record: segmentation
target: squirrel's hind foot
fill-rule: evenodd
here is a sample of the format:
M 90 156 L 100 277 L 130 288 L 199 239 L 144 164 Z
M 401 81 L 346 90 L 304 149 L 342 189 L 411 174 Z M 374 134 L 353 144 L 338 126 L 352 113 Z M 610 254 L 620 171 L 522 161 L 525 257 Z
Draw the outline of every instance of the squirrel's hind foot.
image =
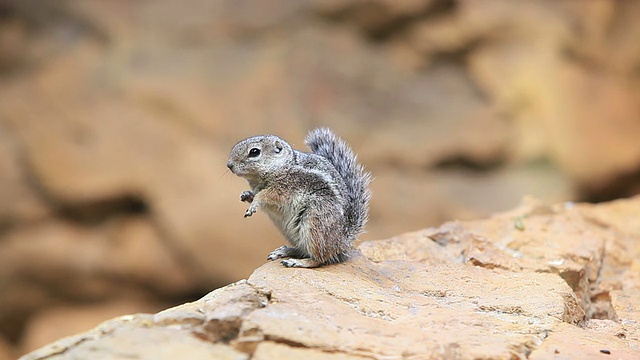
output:
M 280 262 L 286 267 L 314 268 L 322 264 L 305 256 L 301 254 L 299 250 L 293 247 L 285 246 L 281 246 L 270 253 L 267 258 L 269 260 L 275 260 L 281 258 L 289 257 L 291 259 L 285 259 Z
M 318 267 L 322 264 L 318 262 L 309 258 L 304 258 L 306 259 L 290 259 L 282 260 L 281 263 L 286 267 L 312 268 Z
M 270 253 L 267 258 L 269 260 L 275 260 L 280 258 L 289 257 L 294 257 L 299 255 L 296 249 L 292 247 L 285 246 L 281 246 Z

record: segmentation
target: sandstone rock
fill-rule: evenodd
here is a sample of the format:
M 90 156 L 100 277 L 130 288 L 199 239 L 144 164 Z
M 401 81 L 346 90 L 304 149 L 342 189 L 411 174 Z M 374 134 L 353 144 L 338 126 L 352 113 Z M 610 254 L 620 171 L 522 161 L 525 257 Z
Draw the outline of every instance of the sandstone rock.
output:
M 622 200 L 614 201 L 596 206 L 588 205 L 579 205 L 580 210 L 586 217 L 595 222 L 605 224 L 609 227 L 616 229 L 624 233 L 630 234 L 635 236 L 640 235 L 640 224 L 637 220 L 636 214 L 640 213 L 640 202 L 636 201 L 632 201 Z M 635 250 L 630 253 L 631 258 L 640 254 L 640 250 L 635 243 L 630 244 L 635 246 Z
M 449 352 L 458 353 L 465 357 L 499 357 L 514 351 L 518 352 L 541 341 L 541 334 L 559 320 L 577 321 L 581 314 L 572 312 L 572 295 L 564 282 L 550 279 L 547 275 L 533 273 L 515 277 L 509 273 L 459 265 L 426 266 L 413 262 L 392 262 L 375 265 L 363 258 L 352 261 L 353 268 L 347 273 L 332 271 L 329 278 L 321 272 L 282 274 L 276 278 L 267 270 L 271 264 L 255 272 L 248 281 L 261 289 L 271 291 L 271 299 L 274 303 L 250 314 L 240 330 L 239 343 L 256 340 L 244 338 L 244 334 L 270 339 L 285 339 L 301 346 L 363 355 L 371 357 L 419 357 L 429 354 L 445 356 Z M 527 334 L 517 331 L 518 325 L 536 323 Z M 523 287 L 529 289 L 522 299 L 516 294 Z M 504 334 L 506 338 L 495 338 L 494 331 Z M 554 292 L 553 301 L 546 296 Z
M 162 242 L 149 220 L 143 217 L 132 217 L 111 220 L 95 229 L 90 227 L 79 227 L 70 222 L 45 222 L 26 228 L 13 229 L 5 235 L 0 247 L 0 329 L 17 341 L 17 330 L 26 327 L 28 332 L 32 328 L 25 323 L 32 317 L 38 318 L 39 312 L 65 306 L 61 299 L 67 299 L 67 307 L 82 307 L 83 302 L 109 301 L 115 293 L 118 299 L 130 297 L 141 304 L 137 307 L 131 306 L 127 309 L 155 309 L 175 304 L 174 300 L 161 300 L 162 296 L 188 292 L 195 287 L 195 279 L 188 274 Z M 79 312 L 65 322 L 66 326 L 51 326 L 53 322 L 40 323 L 43 327 L 50 326 L 52 331 L 60 336 L 72 334 L 82 328 L 88 328 L 100 321 L 118 314 L 113 312 L 106 316 L 90 317 L 87 312 Z M 32 344 L 30 339 L 40 335 L 30 334 L 22 341 L 39 347 L 43 342 Z M 65 334 L 65 329 L 76 329 Z M 156 303 L 152 308 L 148 303 Z M 41 328 L 38 332 L 47 332 Z
M 220 344 L 214 344 L 199 339 L 190 332 L 178 326 L 154 326 L 152 315 L 132 315 L 118 318 L 102 324 L 97 328 L 81 336 L 67 338 L 22 357 L 24 359 L 37 359 L 45 357 L 65 359 L 108 359 L 116 357 L 128 357 L 133 356 L 143 359 L 173 359 L 185 357 L 196 359 L 224 359 L 243 360 L 248 359 L 247 355 L 239 352 L 226 345 Z M 111 349 L 117 349 L 114 353 Z
M 285 360 L 290 359 L 301 359 L 301 358 L 313 360 L 351 360 L 368 359 L 365 357 L 327 352 L 306 348 L 302 348 L 275 342 L 266 341 L 259 344 L 252 356 L 252 359 L 264 360 L 273 359 L 281 359 Z
M 316 10 L 325 16 L 329 16 L 349 23 L 359 27 L 364 31 L 370 33 L 375 36 L 380 36 L 387 32 L 389 27 L 415 17 L 428 13 L 435 12 L 438 2 L 433 0 L 359 0 L 355 1 L 341 0 L 335 0 L 323 1 L 313 1 Z
M 129 300 L 120 300 L 109 303 L 90 305 L 67 307 L 51 307 L 38 313 L 29 321 L 25 330 L 26 335 L 22 340 L 20 345 L 21 353 L 26 353 L 39 348 L 51 342 L 66 336 L 87 331 L 93 328 L 97 324 L 123 314 L 143 312 L 152 312 L 158 310 L 158 305 L 146 302 L 145 300 L 131 299 Z M 51 324 L 57 324 L 52 327 Z
M 13 226 L 17 224 L 35 222 L 51 215 L 51 210 L 43 200 L 37 196 L 37 192 L 27 184 L 28 175 L 20 161 L 20 149 L 12 131 L 0 123 L 0 200 L 0 229 Z
M 614 336 L 606 335 L 564 324 L 560 324 L 551 332 L 546 340 L 537 348 L 532 351 L 528 358 L 533 360 L 542 359 L 574 359 L 578 357 L 582 359 L 601 359 L 606 356 L 617 359 L 633 359 L 638 357 L 639 353 L 638 349 L 634 350 L 627 347 L 624 341 Z
M 108 323 L 89 333 L 27 355 L 23 359 L 36 359 L 51 355 L 51 350 L 67 358 L 98 357 L 107 356 L 109 347 L 116 347 L 119 353 L 139 353 L 145 346 L 153 346 L 160 336 L 176 336 L 178 344 L 187 341 L 194 349 L 189 358 L 199 358 L 199 352 L 211 347 L 211 342 L 227 343 L 247 353 L 269 353 L 269 340 L 285 345 L 294 344 L 296 348 L 310 348 L 320 352 L 369 357 L 399 357 L 420 358 L 425 354 L 485 356 L 504 356 L 513 352 L 518 353 L 541 342 L 546 332 L 562 320 L 576 322 L 582 314 L 570 312 L 575 305 L 565 306 L 575 300 L 569 287 L 559 278 L 551 275 L 530 273 L 520 277 L 503 271 L 456 265 L 429 267 L 417 263 L 393 262 L 383 265 L 374 265 L 361 256 L 344 265 L 329 267 L 322 271 L 284 270 L 278 263 L 271 263 L 258 270 L 248 281 L 218 290 L 198 302 L 152 316 L 135 316 L 131 323 Z M 180 346 L 171 351 L 153 350 L 150 354 L 167 358 L 174 355 Z M 525 334 L 519 329 L 523 325 L 531 330 Z M 506 338 L 496 338 L 495 333 L 504 334 Z M 523 286 L 529 290 L 516 295 Z
M 145 219 L 129 218 L 103 225 L 109 231 L 94 231 L 86 229 L 80 229 L 68 223 L 49 223 L 18 231 L 11 232 L 5 239 L 0 257 L 0 271 L 4 277 L 17 281 L 21 279 L 27 283 L 31 281 L 42 281 L 50 284 L 57 293 L 76 298 L 100 298 L 118 287 L 123 288 L 129 281 L 129 286 L 138 283 L 144 283 L 155 288 L 160 292 L 180 292 L 193 287 L 193 280 L 178 266 L 167 248 L 162 247 L 150 223 Z M 135 276 L 131 276 L 131 268 L 136 268 Z M 86 277 L 93 279 L 85 282 Z
M 364 242 L 349 262 L 315 269 L 289 269 L 274 261 L 257 269 L 249 278 L 214 291 L 197 301 L 166 310 L 155 315 L 137 315 L 108 322 L 90 332 L 63 340 L 24 356 L 25 360 L 49 358 L 100 358 L 121 354 L 145 358 L 170 358 L 179 352 L 190 358 L 207 358 L 206 352 L 219 352 L 220 358 L 296 358 L 308 356 L 313 359 L 405 358 L 410 359 L 439 358 L 597 358 L 607 353 L 624 360 L 640 357 L 640 315 L 635 305 L 638 300 L 637 276 L 614 277 L 608 268 L 628 266 L 623 257 L 608 259 L 608 251 L 639 237 L 622 226 L 607 222 L 607 208 L 614 209 L 622 220 L 635 211 L 640 197 L 605 205 L 547 205 L 531 199 L 509 212 L 484 220 L 452 223 L 382 241 Z M 609 312 L 593 311 L 602 308 L 602 292 L 607 293 Z M 170 338 L 174 346 L 163 342 L 159 347 L 157 341 Z M 602 220 L 594 221 L 593 213 L 599 213 Z M 637 271 L 632 264 L 628 271 Z
M 638 112 L 631 104 L 637 102 L 639 94 L 632 84 L 636 82 L 623 77 L 603 64 L 603 71 L 591 72 L 588 64 L 600 62 L 587 54 L 568 56 L 562 49 L 571 49 L 575 46 L 600 46 L 599 54 L 608 54 L 611 50 L 603 48 L 606 42 L 596 38 L 584 38 L 568 24 L 576 23 L 585 28 L 606 27 L 617 21 L 610 17 L 595 24 L 571 11 L 553 11 L 552 7 L 561 5 L 545 6 L 540 2 L 530 2 L 521 7 L 507 1 L 492 2 L 492 6 L 485 6 L 473 1 L 467 1 L 459 23 L 473 24 L 495 34 L 500 33 L 503 38 L 501 42 L 482 45 L 470 55 L 470 71 L 480 86 L 490 93 L 496 104 L 515 121 L 518 135 L 512 155 L 529 158 L 546 154 L 579 183 L 595 191 L 611 180 L 611 174 L 633 173 L 640 163 L 640 147 L 630 134 L 640 130 L 637 120 Z M 600 149 L 616 149 L 605 154 Z
M 0 360 L 8 360 L 15 359 L 16 357 L 15 351 L 14 347 L 9 344 L 5 339 L 0 337 Z
M 16 344 L 29 317 L 63 297 L 69 307 L 95 300 L 113 300 L 126 291 L 158 299 L 162 306 L 200 296 L 207 290 L 248 276 L 283 239 L 265 216 L 242 219 L 243 207 L 237 197 L 246 184 L 225 171 L 226 156 L 234 141 L 258 133 L 277 133 L 301 148 L 306 131 L 318 125 L 330 126 L 350 142 L 375 177 L 371 222 L 363 239 L 377 239 L 455 219 L 474 219 L 512 207 L 525 192 L 549 202 L 584 199 L 603 200 L 638 192 L 637 170 L 640 166 L 637 119 L 640 5 L 630 1 L 551 2 L 395 0 L 322 1 L 308 0 L 205 0 L 137 2 L 5 0 L 0 8 L 0 258 L 0 333 Z M 565 214 L 563 219 L 519 213 L 500 221 L 501 236 L 519 238 L 515 243 L 486 241 L 485 234 L 499 229 L 455 229 L 455 223 L 441 230 L 440 245 L 417 251 L 423 260 L 448 264 L 448 255 L 505 271 L 561 272 L 572 285 L 588 316 L 611 318 L 630 300 L 614 291 L 637 285 L 637 225 L 634 216 L 596 207 Z M 572 235 L 590 227 L 589 222 L 608 224 L 579 253 L 566 255 L 569 245 L 542 254 L 539 247 L 549 246 L 542 236 L 529 240 L 530 230 L 559 227 L 575 220 Z M 449 231 L 460 231 L 460 244 L 451 243 Z M 286 345 L 278 343 L 265 349 L 278 352 Z M 601 262 L 599 281 L 591 278 Z M 525 229 L 519 236 L 509 223 Z M 386 243 L 408 260 L 412 257 Z M 522 244 L 521 258 L 514 249 Z
M 567 178 L 545 166 L 533 166 L 528 168 L 507 169 L 488 173 L 470 174 L 462 170 L 450 169 L 444 170 L 437 176 L 420 173 L 409 173 L 401 176 L 391 173 L 376 173 L 372 188 L 375 195 L 372 200 L 371 221 L 367 227 L 367 233 L 362 236 L 363 239 L 372 239 L 376 236 L 388 237 L 401 232 L 416 229 L 415 223 L 441 223 L 451 219 L 468 220 L 478 218 L 478 216 L 488 217 L 494 212 L 503 210 L 520 201 L 524 192 L 538 198 L 553 199 L 558 202 L 570 200 L 571 186 Z M 428 201 L 416 201 L 416 195 L 427 197 Z M 392 223 L 380 219 L 393 218 Z M 500 197 L 493 196 L 498 192 L 502 193 Z

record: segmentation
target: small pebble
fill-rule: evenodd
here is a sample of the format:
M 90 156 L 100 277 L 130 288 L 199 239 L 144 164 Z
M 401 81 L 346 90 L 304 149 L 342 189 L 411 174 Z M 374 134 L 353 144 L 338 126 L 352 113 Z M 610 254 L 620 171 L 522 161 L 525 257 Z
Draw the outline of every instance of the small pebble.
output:
M 609 350 L 605 349 L 601 349 L 600 352 L 604 354 L 611 354 L 611 352 Z

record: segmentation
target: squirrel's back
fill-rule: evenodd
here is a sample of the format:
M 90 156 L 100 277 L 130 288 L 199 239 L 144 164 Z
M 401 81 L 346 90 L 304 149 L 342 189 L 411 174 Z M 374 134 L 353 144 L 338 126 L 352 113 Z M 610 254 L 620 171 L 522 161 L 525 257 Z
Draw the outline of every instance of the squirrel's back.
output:
M 346 186 L 345 203 L 346 226 L 348 241 L 353 241 L 363 230 L 368 218 L 368 212 L 371 193 L 369 186 L 371 179 L 370 173 L 365 171 L 362 165 L 357 162 L 357 157 L 347 143 L 338 137 L 329 128 L 318 128 L 309 132 L 305 142 L 312 152 L 325 158 L 334 166 L 338 173 L 342 178 Z

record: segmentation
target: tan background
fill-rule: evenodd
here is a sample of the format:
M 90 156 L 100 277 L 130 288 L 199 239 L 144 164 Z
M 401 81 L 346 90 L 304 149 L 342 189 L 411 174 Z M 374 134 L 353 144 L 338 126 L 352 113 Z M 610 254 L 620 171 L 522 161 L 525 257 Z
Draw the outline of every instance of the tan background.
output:
M 244 137 L 264 133 L 278 134 L 302 150 L 305 132 L 318 125 L 330 126 L 353 146 L 376 179 L 367 239 L 379 239 L 453 219 L 479 218 L 514 206 L 527 193 L 549 202 L 605 200 L 640 193 L 640 1 L 555 1 L 337 0 L 41 1 L 7 0 L 0 2 L 0 358 L 11 357 L 119 314 L 158 309 L 196 298 L 214 288 L 248 276 L 283 239 L 263 214 L 243 220 L 244 205 L 237 198 L 247 185 L 224 167 L 230 147 Z

